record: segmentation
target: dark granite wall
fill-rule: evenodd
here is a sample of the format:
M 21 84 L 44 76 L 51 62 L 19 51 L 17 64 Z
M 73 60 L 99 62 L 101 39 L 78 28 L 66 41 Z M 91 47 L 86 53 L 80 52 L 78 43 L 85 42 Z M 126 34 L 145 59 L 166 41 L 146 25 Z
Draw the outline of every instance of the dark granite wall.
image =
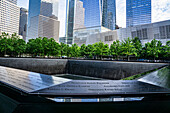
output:
M 168 64 L 158 63 L 143 63 L 127 62 L 123 62 L 103 61 L 96 61 L 80 60 L 76 60 L 56 59 L 42 59 L 24 58 L 0 58 L 0 66 L 4 66 L 16 68 L 25 70 L 30 71 L 46 74 L 50 75 L 55 74 L 63 74 L 65 73 L 74 74 L 87 76 L 104 78 L 107 79 L 113 79 L 115 80 L 120 79 L 134 75 L 152 70 L 158 68 L 159 68 L 164 66 Z
M 55 74 L 60 74 L 67 73 L 67 62 L 69 61 L 60 59 L 59 60 L 53 59 L 41 59 L 25 58 L 0 58 L 0 64 L 1 66 L 5 66 L 14 68 L 21 69 L 29 71 L 36 72 L 44 74 L 50 74 L 48 75 Z
M 69 60 L 68 66 L 69 64 L 69 68 L 68 72 L 71 74 L 83 75 L 87 76 L 103 78 L 111 79 L 115 80 L 125 78 L 134 75 L 142 73 L 158 68 L 165 66 L 167 64 L 159 63 L 145 63 L 127 62 L 120 62 L 104 61 L 106 62 L 100 61 L 81 61 Z

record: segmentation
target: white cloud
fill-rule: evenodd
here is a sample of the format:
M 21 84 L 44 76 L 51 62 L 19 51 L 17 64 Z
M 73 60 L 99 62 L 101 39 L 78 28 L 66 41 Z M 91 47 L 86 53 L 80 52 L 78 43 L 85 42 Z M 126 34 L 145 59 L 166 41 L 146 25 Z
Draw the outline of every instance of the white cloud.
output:
M 152 22 L 156 22 L 170 19 L 170 0 L 152 0 Z
M 120 27 L 126 27 L 126 0 L 116 0 L 116 7 L 117 7 L 116 12 L 117 20 L 116 18 L 117 21 L 117 25 Z
M 157 22 L 161 21 L 168 20 L 170 19 L 170 0 L 152 0 L 152 22 Z M 121 27 L 126 27 L 126 0 L 116 0 L 116 5 L 117 9 L 116 13 L 117 15 L 116 14 L 117 18 L 117 25 L 119 25 Z

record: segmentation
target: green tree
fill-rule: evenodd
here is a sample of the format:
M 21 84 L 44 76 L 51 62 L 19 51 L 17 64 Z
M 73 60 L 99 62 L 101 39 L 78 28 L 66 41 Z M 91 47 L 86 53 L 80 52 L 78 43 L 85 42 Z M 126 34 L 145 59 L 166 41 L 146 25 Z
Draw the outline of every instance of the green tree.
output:
M 110 50 L 110 54 L 114 56 L 116 56 L 117 61 L 118 59 L 121 54 L 121 46 L 120 41 L 116 40 L 118 41 L 114 41 L 112 45 L 111 43 Z
M 67 50 L 67 44 L 61 43 L 60 44 L 60 54 L 61 58 L 63 55 L 68 55 L 66 54 Z
M 80 48 L 80 56 L 84 56 L 87 55 L 86 52 L 86 45 L 84 44 L 82 44 Z
M 166 43 L 167 44 L 161 47 L 160 48 L 159 58 L 166 59 L 170 59 L 170 41 L 169 41 Z
M 133 44 L 136 49 L 136 56 L 139 57 L 140 57 L 142 50 L 142 44 L 139 38 L 137 37 L 136 37 L 132 39 Z
M 17 56 L 18 54 L 21 58 L 21 55 L 25 53 L 26 47 L 26 42 L 22 39 L 18 39 L 16 43 L 16 47 L 14 48 L 16 53 L 17 53 Z
M 137 56 L 136 49 L 131 39 L 129 38 L 127 39 L 125 39 L 122 43 L 122 48 L 121 46 L 122 52 L 122 54 L 126 56 L 127 56 L 128 61 L 129 61 L 129 57 L 130 55 L 134 55 Z
M 58 56 L 60 52 L 59 48 L 60 50 L 60 46 L 53 38 L 49 38 L 51 39 L 48 39 L 48 46 L 47 44 L 48 48 L 48 54 L 47 52 L 48 56 Z
M 94 54 L 94 49 L 95 49 L 94 45 L 89 45 L 91 44 L 87 45 L 85 51 L 86 55 L 90 56 L 89 57 L 89 58 L 93 58 Z
M 109 47 L 106 43 L 106 45 L 102 42 L 98 42 L 100 43 L 95 43 L 94 46 L 94 55 L 98 57 L 96 58 L 100 58 L 101 59 L 103 55 L 108 55 L 109 53 Z
M 71 57 L 79 57 L 80 53 L 80 48 L 77 44 L 73 44 L 71 47 Z
M 162 43 L 161 42 L 156 40 L 157 39 L 153 39 L 151 42 L 150 44 L 150 42 L 146 43 L 144 49 L 143 47 L 142 53 L 145 54 L 145 58 L 154 59 L 154 61 L 157 57 L 158 59 L 161 52 Z
M 8 37 L 9 35 L 7 33 L 3 32 L 0 38 L 0 49 L 2 56 L 6 55 L 8 46 L 9 46 L 8 43 Z

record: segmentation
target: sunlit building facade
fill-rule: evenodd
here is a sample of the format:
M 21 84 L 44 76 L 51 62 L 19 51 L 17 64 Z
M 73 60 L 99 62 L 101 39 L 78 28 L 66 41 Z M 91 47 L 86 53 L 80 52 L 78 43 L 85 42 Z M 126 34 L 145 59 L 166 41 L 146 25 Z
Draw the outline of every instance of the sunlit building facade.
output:
M 54 38 L 57 43 L 59 40 L 59 34 L 60 22 L 58 20 L 58 9 L 59 5 L 58 0 L 29 0 L 29 7 L 28 24 L 27 41 L 30 39 L 40 37 Z
M 151 0 L 126 0 L 126 25 L 127 27 L 131 27 L 137 25 L 146 24 L 150 24 L 151 22 Z
M 75 12 L 76 0 L 67 0 L 66 2 L 67 8 L 66 23 L 66 42 L 64 43 L 71 44 L 73 43 L 73 32 L 75 21 Z
M 103 0 L 102 5 L 102 26 L 103 26 L 109 29 L 114 30 L 116 29 L 116 1 L 114 0 Z
M 20 8 L 18 7 L 17 6 L 15 3 L 16 2 L 18 1 L 16 0 L 15 1 L 14 3 L 10 1 L 11 0 L 0 0 L 0 35 L 3 31 L 4 32 L 11 34 L 16 33 L 18 34 L 19 30 L 19 24 L 20 12 Z
M 74 44 L 75 42 L 78 46 L 82 46 L 80 45 L 84 44 L 89 44 L 89 41 L 88 42 L 88 43 L 87 42 L 87 40 L 91 40 L 95 40 L 97 37 L 96 38 L 95 35 L 98 34 L 105 32 L 111 31 L 111 30 L 101 26 L 98 27 L 94 27 L 84 28 L 78 29 L 74 29 L 73 42 Z M 92 39 L 88 39 L 90 38 L 88 37 L 92 35 L 95 34 L 94 36 L 95 37 L 90 37 L 91 38 L 94 38 Z
M 137 37 L 140 39 L 143 44 L 144 44 L 148 42 L 149 42 L 154 39 L 159 40 L 164 44 L 166 44 L 167 41 L 170 41 L 170 20 L 166 20 L 168 21 L 164 21 L 148 24 L 139 25 L 135 26 L 126 28 L 122 28 L 118 30 L 117 29 L 119 41 L 120 39 L 121 41 L 127 39 L 128 37 L 132 38 Z
M 17 5 L 17 0 L 6 0 L 8 1 Z
M 84 28 L 85 27 L 84 23 L 85 13 L 85 8 L 83 8 L 83 2 L 79 0 L 76 0 L 76 4 L 75 15 L 75 20 L 74 29 Z
M 115 0 L 79 0 L 82 2 L 84 10 L 84 28 L 74 28 L 74 30 L 73 34 L 74 34 L 73 38 L 73 43 L 75 43 L 79 45 L 84 44 L 86 43 L 88 36 L 92 34 L 96 34 L 97 32 L 95 31 L 100 31 L 97 33 L 100 33 L 111 30 L 115 30 L 116 24 L 116 4 Z M 74 14 L 77 15 L 81 15 L 81 17 L 83 17 L 82 13 L 80 14 Z M 76 20 L 75 23 L 76 25 Z M 95 38 L 94 36 L 93 38 Z M 106 30 L 103 30 L 104 29 Z
M 26 42 L 26 37 L 27 27 L 27 23 L 28 13 L 27 9 L 23 8 L 20 8 L 20 18 L 19 31 L 19 35 L 21 35 Z

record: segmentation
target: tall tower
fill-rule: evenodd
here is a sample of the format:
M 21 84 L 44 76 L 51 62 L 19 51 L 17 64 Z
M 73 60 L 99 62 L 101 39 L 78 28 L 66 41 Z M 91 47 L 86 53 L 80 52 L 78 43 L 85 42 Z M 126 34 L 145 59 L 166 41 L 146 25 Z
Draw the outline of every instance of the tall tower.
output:
M 76 0 L 76 4 L 75 15 L 75 20 L 74 29 L 84 28 L 85 27 L 84 24 L 85 8 L 83 8 L 83 2 L 79 0 Z
M 21 8 L 17 7 L 16 3 L 17 5 L 17 0 L 1 0 L 0 3 L 0 18 L 1 16 L 0 21 L 0 35 L 3 31 L 4 32 L 11 34 L 16 33 L 18 34 L 19 30 L 19 23 L 20 13 L 20 9 Z
M 41 37 L 54 38 L 58 43 L 59 39 L 59 28 L 60 22 L 58 20 L 58 0 L 29 0 L 29 7 L 28 24 L 27 41 L 30 39 L 35 38 Z
M 17 0 L 6 0 L 8 1 L 17 5 Z
M 19 35 L 23 36 L 23 38 L 26 42 L 26 38 L 27 26 L 27 21 L 28 13 L 27 9 L 23 8 L 20 8 L 20 18 L 19 31 Z
M 80 0 L 83 2 L 83 6 L 85 10 L 85 27 L 91 27 L 102 26 L 112 30 L 114 30 L 116 25 L 116 4 L 115 0 Z
M 116 26 L 116 4 L 115 0 L 102 0 L 104 1 L 100 0 L 102 1 L 102 26 L 103 26 L 109 29 L 114 30 L 115 30 Z
M 151 0 L 126 0 L 126 26 L 129 27 L 137 25 L 146 24 L 147 24 L 151 23 Z
M 68 44 L 72 44 L 73 38 L 73 33 L 74 25 L 75 21 L 74 23 L 75 19 L 75 10 L 76 0 L 67 0 L 67 13 L 66 17 L 67 15 L 66 20 L 66 43 Z
M 102 24 L 102 0 L 80 0 L 83 2 L 83 6 L 85 10 L 85 16 L 84 20 L 85 18 L 85 23 L 84 23 L 86 28 L 90 27 L 94 27 L 101 26 Z

